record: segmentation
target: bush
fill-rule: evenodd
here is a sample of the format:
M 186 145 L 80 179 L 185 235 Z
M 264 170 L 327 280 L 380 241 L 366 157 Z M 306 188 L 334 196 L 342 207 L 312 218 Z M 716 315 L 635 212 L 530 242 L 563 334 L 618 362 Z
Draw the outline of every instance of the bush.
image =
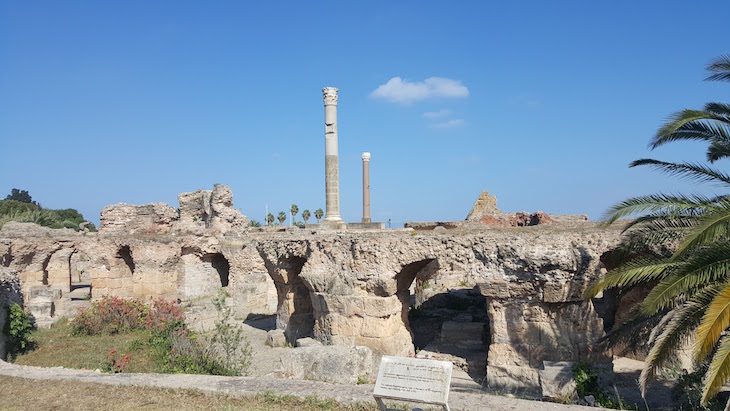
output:
M 7 319 L 3 329 L 4 333 L 7 338 L 6 351 L 6 358 L 14 358 L 19 354 L 23 353 L 32 348 L 34 344 L 30 337 L 33 327 L 30 316 L 26 313 L 20 305 L 16 303 L 12 303 L 7 308 Z
M 231 309 L 226 304 L 227 293 L 223 290 L 219 294 L 217 298 L 212 301 L 218 313 L 218 320 L 215 324 L 215 332 L 211 338 L 211 344 L 222 357 L 220 361 L 222 365 L 221 375 L 240 375 L 246 373 L 251 363 L 252 351 L 250 344 L 242 334 L 243 330 L 239 325 L 233 325 Z
M 71 323 L 74 334 L 80 335 L 114 334 L 123 331 L 129 331 L 144 328 L 144 320 L 150 308 L 138 300 L 131 300 L 115 297 L 103 296 L 100 300 L 93 302 L 91 308 L 82 309 L 77 316 L 73 319 Z
M 702 406 L 700 402 L 702 395 L 702 379 L 708 370 L 708 365 L 704 364 L 692 373 L 688 373 L 686 369 L 683 368 L 672 389 L 672 398 L 675 409 L 691 411 L 719 411 L 724 409 L 725 404 L 716 397 L 710 400 L 706 406 Z

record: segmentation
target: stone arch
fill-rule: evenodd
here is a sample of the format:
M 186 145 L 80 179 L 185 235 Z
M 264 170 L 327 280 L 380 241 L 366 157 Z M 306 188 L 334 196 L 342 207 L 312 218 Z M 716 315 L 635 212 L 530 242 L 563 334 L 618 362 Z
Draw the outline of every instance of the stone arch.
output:
M 129 245 L 124 245 L 118 249 L 117 255 L 116 257 L 124 262 L 128 268 L 130 273 L 134 275 L 135 268 L 136 268 L 131 249 Z
M 310 289 L 300 276 L 302 269 L 308 260 L 301 256 L 287 256 L 278 258 L 275 263 L 262 255 L 267 270 L 273 281 L 277 291 L 277 309 L 276 328 L 284 330 L 288 342 L 294 344 L 298 338 L 310 337 L 314 335 L 315 318 Z
M 230 275 L 231 269 L 229 261 L 221 252 L 209 252 L 203 253 L 198 249 L 184 247 L 181 251 L 181 265 L 180 274 L 178 278 L 178 295 L 183 299 L 190 299 L 217 294 L 220 289 L 229 285 L 231 276 Z
M 467 282 L 455 280 L 463 274 L 446 271 L 439 260 L 429 258 L 405 265 L 397 276 L 399 298 L 403 305 L 402 318 L 409 331 L 418 356 L 429 357 L 453 362 L 454 366 L 466 372 L 472 381 L 465 380 L 461 383 L 464 389 L 478 389 L 486 374 L 486 363 L 488 350 L 491 339 L 485 299 L 477 289 L 468 286 Z
M 230 264 L 227 258 L 223 254 L 219 253 L 210 253 L 202 256 L 201 261 L 206 264 L 210 264 L 211 267 L 217 272 L 221 287 L 228 287 L 229 283 L 230 269 Z

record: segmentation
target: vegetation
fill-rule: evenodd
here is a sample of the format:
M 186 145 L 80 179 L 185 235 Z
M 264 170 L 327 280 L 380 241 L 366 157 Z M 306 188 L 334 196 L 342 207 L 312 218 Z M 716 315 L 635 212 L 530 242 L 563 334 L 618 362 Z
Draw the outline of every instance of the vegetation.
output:
M 11 189 L 11 194 L 8 195 L 5 200 L 11 200 L 23 203 L 31 204 L 41 206 L 31 199 L 32 198 L 27 190 L 20 190 L 16 188 Z
M 11 303 L 7 308 L 7 318 L 3 329 L 6 339 L 6 359 L 14 359 L 18 355 L 24 353 L 33 347 L 34 343 L 30 336 L 33 328 L 30 317 L 18 303 Z
M 647 382 L 675 358 L 677 351 L 692 335 L 695 339 L 693 351 L 695 362 L 709 364 L 703 374 L 701 405 L 707 405 L 730 376 L 730 240 L 730 194 L 711 197 L 696 195 L 669 195 L 660 193 L 628 199 L 615 205 L 607 212 L 607 222 L 612 223 L 623 217 L 639 216 L 627 225 L 620 257 L 623 263 L 609 272 L 589 289 L 587 294 L 590 298 L 605 288 L 617 287 L 624 289 L 639 286 L 649 287 L 651 291 L 641 304 L 637 317 L 609 335 L 609 340 L 622 330 L 631 330 L 635 324 L 654 324 L 649 342 L 651 347 L 640 377 L 641 393 L 646 394 Z M 698 140 L 707 143 L 707 163 L 675 163 L 649 159 L 635 160 L 630 166 L 649 166 L 667 174 L 702 183 L 713 183 L 726 190 L 730 187 L 730 175 L 713 166 L 716 161 L 730 156 L 730 105 L 723 103 L 709 103 L 701 110 L 684 110 L 675 114 L 657 133 L 649 147 L 655 148 L 674 141 Z M 730 56 L 723 56 L 708 66 L 710 80 L 730 81 Z
M 199 336 L 187 329 L 181 308 L 175 303 L 160 299 L 154 300 L 150 305 L 137 301 L 105 296 L 100 300 L 93 303 L 91 308 L 82 310 L 71 322 L 71 333 L 75 336 L 93 336 L 123 334 L 146 332 L 147 343 L 154 354 L 157 372 L 210 374 L 221 375 L 239 375 L 246 372 L 251 360 L 251 349 L 240 328 L 231 324 L 231 311 L 225 305 L 225 295 L 221 295 L 213 301 L 219 313 L 219 318 L 215 324 L 216 328 L 208 338 Z M 129 362 L 131 357 L 126 355 L 119 361 L 116 357 L 116 350 L 112 349 L 102 365 L 104 369 L 114 372 L 122 372 Z
M 302 211 L 302 219 L 303 219 L 305 224 L 311 216 L 310 210 L 306 209 Z
M 313 411 L 325 410 L 334 411 L 375 411 L 379 409 L 374 402 L 343 405 L 331 400 L 311 396 L 302 398 L 289 395 L 277 395 L 270 392 L 246 397 L 235 397 L 222 394 L 213 396 L 200 390 L 186 389 L 172 389 L 136 386 L 121 386 L 66 380 L 35 380 L 23 378 L 0 376 L 0 402 L 5 410 L 51 409 L 64 410 L 96 410 L 103 409 L 128 410 L 205 410 L 286 411 L 290 410 Z
M 324 216 L 324 213 L 322 209 L 320 208 L 318 208 L 315 212 L 314 214 L 316 219 L 317 219 L 318 224 L 320 223 L 320 219 Z
M 254 219 L 251 219 L 249 225 L 251 227 L 261 227 L 261 223 Z
M 277 218 L 280 224 L 283 224 L 286 219 L 286 215 L 284 211 L 280 211 L 278 214 Z
M 581 361 L 574 364 L 572 368 L 573 373 L 576 384 L 576 390 L 579 398 L 583 398 L 590 395 L 595 398 L 596 404 L 604 408 L 617 409 L 639 409 L 636 407 L 628 407 L 620 401 L 622 399 L 615 400 L 602 388 L 599 382 L 599 376 L 596 370 L 587 362 Z
M 272 213 L 268 213 L 266 217 L 266 222 L 269 226 L 273 224 L 275 220 L 275 218 L 273 214 Z
M 14 188 L 5 200 L 0 200 L 0 227 L 9 221 L 26 222 L 30 222 L 51 228 L 70 228 L 78 231 L 80 223 L 85 221 L 84 216 L 74 209 L 66 209 L 58 210 L 44 209 L 37 202 L 33 201 L 27 191 Z M 92 223 L 88 223 L 88 227 L 91 231 L 95 231 L 95 227 Z
M 292 204 L 290 208 L 290 212 L 292 216 L 292 224 L 294 223 L 296 214 L 298 213 L 299 209 L 297 205 L 296 204 Z

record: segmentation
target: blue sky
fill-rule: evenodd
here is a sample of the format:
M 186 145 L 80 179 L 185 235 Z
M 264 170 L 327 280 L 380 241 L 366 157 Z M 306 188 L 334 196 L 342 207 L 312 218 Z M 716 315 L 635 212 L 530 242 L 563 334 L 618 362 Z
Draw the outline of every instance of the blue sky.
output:
M 235 206 L 254 219 L 263 220 L 265 206 L 275 213 L 297 203 L 300 210 L 324 207 L 324 113 L 321 88 L 328 85 L 340 88 L 338 112 L 341 212 L 346 221 L 360 221 L 362 210 L 361 152 L 371 151 L 371 199 L 373 220 L 394 222 L 463 219 L 482 190 L 495 194 L 503 211 L 544 211 L 552 213 L 584 213 L 597 220 L 612 203 L 640 194 L 705 190 L 646 169 L 628 169 L 628 162 L 645 156 L 669 160 L 702 160 L 703 146 L 684 142 L 649 152 L 646 144 L 671 113 L 713 101 L 727 101 L 730 84 L 704 82 L 706 63 L 730 50 L 730 1 L 496 2 L 344 2 L 40 1 L 28 2 L 0 0 L 0 195 L 15 187 L 26 190 L 46 208 L 76 208 L 95 223 L 103 206 L 119 202 L 138 204 L 160 201 L 177 206 L 177 194 L 223 183 L 233 188 Z

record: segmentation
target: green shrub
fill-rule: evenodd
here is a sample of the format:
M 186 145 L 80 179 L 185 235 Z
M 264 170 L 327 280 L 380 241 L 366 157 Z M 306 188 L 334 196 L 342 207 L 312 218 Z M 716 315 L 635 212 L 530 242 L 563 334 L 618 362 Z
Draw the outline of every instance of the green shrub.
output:
M 710 400 L 706 406 L 702 406 L 700 402 L 702 395 L 702 380 L 709 366 L 705 364 L 690 374 L 686 369 L 682 369 L 672 389 L 672 398 L 675 409 L 691 411 L 718 411 L 723 410 L 725 405 L 716 397 Z
M 7 308 L 7 319 L 3 329 L 4 333 L 7 337 L 6 350 L 6 358 L 14 358 L 19 354 L 23 353 L 32 348 L 34 344 L 30 337 L 33 327 L 30 316 L 26 313 L 20 305 L 16 303 L 11 303 Z
M 609 395 L 599 384 L 599 376 L 595 369 L 588 363 L 584 361 L 579 361 L 573 365 L 572 369 L 576 386 L 576 390 L 580 399 L 590 395 L 594 397 L 598 405 L 605 408 L 618 409 L 636 409 L 636 407 L 626 405 L 622 403 L 619 397 L 617 401 Z
M 226 304 L 227 293 L 223 289 L 213 301 L 213 303 L 218 313 L 218 319 L 215 324 L 215 331 L 210 340 L 211 344 L 216 351 L 222 354 L 221 363 L 223 367 L 222 375 L 240 375 L 246 373 L 251 363 L 252 351 L 250 344 L 242 334 L 243 330 L 239 325 L 232 324 L 232 316 L 231 309 Z

